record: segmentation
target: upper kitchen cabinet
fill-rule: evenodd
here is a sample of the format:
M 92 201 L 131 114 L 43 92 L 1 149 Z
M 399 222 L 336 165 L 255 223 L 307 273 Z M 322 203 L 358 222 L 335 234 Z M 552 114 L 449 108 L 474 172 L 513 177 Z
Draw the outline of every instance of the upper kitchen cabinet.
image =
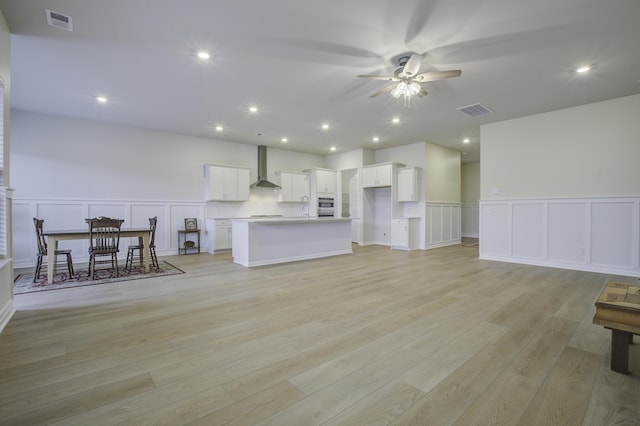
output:
M 281 171 L 276 173 L 280 176 L 280 184 L 281 188 L 280 191 L 279 202 L 301 202 L 303 197 L 309 197 L 309 177 L 306 173 L 296 172 L 289 172 Z
M 419 168 L 415 167 L 398 168 L 398 185 L 397 196 L 399 202 L 404 202 L 419 201 L 418 184 Z
M 394 166 L 400 166 L 399 164 L 389 163 L 384 164 L 377 164 L 363 167 L 362 172 L 362 178 L 363 188 L 374 187 L 385 187 L 392 186 L 393 180 L 393 174 Z
M 249 199 L 250 185 L 250 169 L 241 167 L 209 164 L 205 166 L 206 192 L 206 201 L 246 201 Z
M 337 174 L 336 170 L 316 168 L 310 170 L 311 187 L 314 193 L 325 194 L 337 194 Z

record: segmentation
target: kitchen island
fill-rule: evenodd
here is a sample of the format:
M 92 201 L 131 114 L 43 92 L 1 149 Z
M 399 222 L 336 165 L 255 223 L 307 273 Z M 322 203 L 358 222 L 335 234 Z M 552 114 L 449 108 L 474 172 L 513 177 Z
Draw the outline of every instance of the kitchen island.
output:
M 347 254 L 352 254 L 351 229 L 351 219 L 337 218 L 308 218 L 259 218 L 237 219 L 232 220 L 232 256 L 235 263 L 248 267 L 280 263 L 324 257 Z

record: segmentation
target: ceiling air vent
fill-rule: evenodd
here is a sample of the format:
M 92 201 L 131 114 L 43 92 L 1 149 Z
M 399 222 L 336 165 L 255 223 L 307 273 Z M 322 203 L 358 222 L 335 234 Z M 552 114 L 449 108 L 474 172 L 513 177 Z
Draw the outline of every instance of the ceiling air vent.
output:
M 476 116 L 493 112 L 489 108 L 479 103 L 475 103 L 477 104 L 474 104 L 458 108 L 456 109 L 468 115 L 473 117 Z
M 47 20 L 48 24 L 54 27 L 66 30 L 68 31 L 72 31 L 72 19 L 71 17 L 58 12 L 46 9 Z

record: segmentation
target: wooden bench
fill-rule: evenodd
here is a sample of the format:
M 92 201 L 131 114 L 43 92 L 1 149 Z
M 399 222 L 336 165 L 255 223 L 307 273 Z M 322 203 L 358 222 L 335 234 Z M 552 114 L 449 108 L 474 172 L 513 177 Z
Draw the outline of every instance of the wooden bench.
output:
M 617 282 L 609 282 L 596 302 L 596 312 L 593 319 L 593 323 L 612 330 L 611 351 L 611 369 L 616 372 L 629 375 L 628 363 L 629 357 L 629 345 L 633 343 L 633 335 L 640 335 L 640 286 Z

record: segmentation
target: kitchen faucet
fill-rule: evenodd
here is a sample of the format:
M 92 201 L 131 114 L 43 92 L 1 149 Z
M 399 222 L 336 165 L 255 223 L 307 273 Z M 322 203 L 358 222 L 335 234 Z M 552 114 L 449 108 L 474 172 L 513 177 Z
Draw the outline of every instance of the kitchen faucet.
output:
M 309 198 L 307 195 L 303 195 L 301 198 L 302 205 L 301 207 L 303 214 L 304 214 L 308 217 L 306 218 L 309 219 Z M 305 204 L 306 206 L 306 214 L 305 211 Z

